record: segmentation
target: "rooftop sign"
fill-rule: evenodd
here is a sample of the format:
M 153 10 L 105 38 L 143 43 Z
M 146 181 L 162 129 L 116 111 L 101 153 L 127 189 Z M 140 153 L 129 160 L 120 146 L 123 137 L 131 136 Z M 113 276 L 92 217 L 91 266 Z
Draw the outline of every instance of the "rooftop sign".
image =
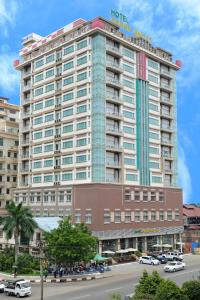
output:
M 129 32 L 131 32 L 131 27 L 129 26 L 127 17 L 121 13 L 116 10 L 112 9 L 111 10 L 111 21 L 120 27 L 124 29 Z

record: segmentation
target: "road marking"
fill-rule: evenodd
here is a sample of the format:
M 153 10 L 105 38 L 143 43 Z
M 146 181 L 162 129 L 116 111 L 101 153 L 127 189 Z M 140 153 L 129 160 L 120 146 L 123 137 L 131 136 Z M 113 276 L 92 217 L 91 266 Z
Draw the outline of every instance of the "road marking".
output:
M 191 270 L 193 271 L 188 271 L 187 273 L 187 271 L 179 273 L 180 274 L 173 274 L 173 273 L 170 275 L 164 276 L 168 278 L 173 277 L 178 277 L 178 276 L 190 273 L 194 273 L 194 270 Z M 196 271 L 198 272 L 198 270 L 195 270 Z
M 91 295 L 89 294 L 85 295 L 79 297 L 73 298 L 70 300 L 76 300 L 85 298 Z
M 105 290 L 105 292 L 109 292 L 117 290 L 122 289 L 122 287 L 118 287 L 118 288 L 109 289 Z

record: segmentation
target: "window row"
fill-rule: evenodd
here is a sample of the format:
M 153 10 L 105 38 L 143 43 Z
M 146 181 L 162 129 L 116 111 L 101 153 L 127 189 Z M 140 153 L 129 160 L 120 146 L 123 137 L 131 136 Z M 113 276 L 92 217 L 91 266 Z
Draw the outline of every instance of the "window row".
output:
M 48 183 L 64 181 L 80 180 L 84 180 L 90 178 L 90 172 L 86 172 L 88 171 L 85 169 L 81 170 L 76 170 L 76 172 L 72 170 L 66 171 L 67 172 L 62 172 L 62 174 L 59 173 L 53 174 L 36 175 L 32 177 L 32 182 L 35 183 L 43 183 L 41 182 Z
M 143 191 L 137 190 L 139 191 L 132 191 L 127 189 L 126 191 L 125 189 L 124 200 L 127 201 L 157 201 L 164 202 L 165 200 L 165 196 L 164 192 L 160 191 L 147 191 L 141 190 Z

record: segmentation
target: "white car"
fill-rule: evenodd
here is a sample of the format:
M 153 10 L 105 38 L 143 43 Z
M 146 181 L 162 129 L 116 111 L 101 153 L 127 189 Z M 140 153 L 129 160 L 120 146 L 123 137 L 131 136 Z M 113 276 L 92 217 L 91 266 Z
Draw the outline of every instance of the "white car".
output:
M 5 281 L 1 280 L 0 283 L 0 292 L 4 292 L 5 286 Z
M 179 270 L 183 270 L 185 267 L 185 263 L 178 261 L 172 261 L 174 262 L 170 262 L 164 267 L 164 271 L 167 272 L 174 272 Z
M 160 263 L 161 262 L 157 259 L 151 256 L 141 256 L 139 260 L 139 263 L 142 264 L 159 265 Z

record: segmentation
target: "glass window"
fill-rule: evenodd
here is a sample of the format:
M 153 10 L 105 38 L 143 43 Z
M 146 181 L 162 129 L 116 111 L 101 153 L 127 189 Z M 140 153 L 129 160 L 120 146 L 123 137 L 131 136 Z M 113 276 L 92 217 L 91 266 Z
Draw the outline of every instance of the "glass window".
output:
M 52 182 L 53 180 L 53 175 L 44 175 L 44 182 Z
M 78 106 L 77 109 L 77 113 L 83 113 L 87 111 L 87 105 L 80 105 L 82 106 Z
M 125 223 L 130 223 L 131 221 L 131 211 L 125 211 Z
M 123 85 L 126 87 L 133 89 L 135 88 L 134 82 L 132 81 L 126 80 L 128 79 L 123 79 Z
M 149 95 L 154 97 L 158 97 L 158 91 L 154 90 L 153 90 L 149 88 Z
M 43 73 L 41 73 L 37 75 L 34 77 L 34 82 L 37 82 L 43 80 Z
M 66 172 L 62 174 L 62 181 L 67 181 L 72 180 L 72 171 L 68 172 Z
M 33 162 L 33 166 L 34 170 L 36 168 L 41 168 L 42 166 L 42 162 L 40 161 L 35 161 Z
M 131 134 L 131 135 L 134 134 L 134 128 L 127 126 L 123 126 L 123 129 L 124 133 Z
M 149 104 L 149 109 L 155 111 L 159 111 L 158 105 L 157 105 L 150 103 Z
M 63 86 L 71 84 L 75 81 L 74 80 L 73 76 L 72 76 L 65 78 L 63 81 Z
M 69 92 L 63 95 L 63 101 L 68 101 L 73 99 L 73 92 Z
M 85 40 L 87 39 L 83 40 L 77 43 L 77 50 L 79 50 L 87 46 L 87 40 Z
M 134 71 L 134 67 L 126 64 L 123 64 L 123 67 L 124 71 L 131 73 L 132 73 L 136 72 Z
M 43 94 L 43 87 L 37 89 L 35 89 L 34 94 L 35 96 L 39 96 L 39 95 Z
M 73 115 L 73 107 L 71 107 L 69 108 L 64 110 L 63 113 L 63 117 L 65 117 Z
M 125 48 L 123 48 L 123 55 L 129 58 L 134 59 L 134 52 L 132 50 Z
M 35 62 L 35 68 L 37 68 L 41 67 L 44 63 L 44 59 L 42 59 L 44 58 L 40 59 L 36 61 Z
M 45 160 L 44 161 L 44 167 L 52 167 L 53 165 L 53 160 L 51 159 L 47 159 Z
M 150 154 L 159 154 L 159 148 L 151 147 L 149 147 Z
M 148 211 L 143 211 L 143 221 L 146 222 L 148 221 Z
M 85 216 L 85 223 L 88 224 L 92 224 L 92 214 L 90 213 L 91 214 L 87 213 Z
M 159 169 L 160 167 L 160 166 L 159 162 L 150 161 L 149 166 L 150 168 Z
M 110 222 L 110 212 L 108 212 L 104 211 L 104 224 L 109 224 Z
M 34 105 L 34 110 L 39 110 L 43 108 L 43 102 L 39 102 Z
M 135 163 L 135 159 L 127 158 L 125 156 L 124 160 L 124 164 L 127 165 L 133 165 L 134 167 Z
M 85 57 L 78 58 L 77 61 L 77 65 L 81 65 L 87 63 L 87 56 L 83 56 Z
M 159 140 L 159 134 L 158 133 L 150 132 L 149 133 L 149 138 L 157 140 Z
M 140 212 L 139 211 L 135 211 L 135 222 L 140 222 Z
M 33 148 L 33 153 L 36 154 L 43 152 L 42 151 L 42 146 L 37 146 Z
M 70 148 L 74 147 L 73 146 L 73 140 L 66 140 L 68 141 L 64 141 L 63 144 L 63 149 Z
M 73 45 L 66 47 L 64 50 L 64 55 L 70 54 L 70 53 L 74 52 L 74 45 Z
M 46 63 L 49 63 L 55 60 L 55 56 L 56 55 L 52 54 L 46 57 Z
M 81 123 L 77 123 L 77 130 L 82 130 L 87 128 L 87 123 L 85 122 L 79 122 Z
M 129 181 L 137 181 L 138 179 L 138 178 L 137 174 L 135 174 L 127 173 L 126 176 L 126 180 Z
M 129 103 L 133 104 L 135 102 L 133 97 L 127 95 L 123 95 L 123 101 Z
M 156 221 L 156 211 L 151 211 L 151 221 Z
M 45 130 L 45 137 L 48 137 L 53 136 L 54 132 L 54 130 L 52 129 L 49 129 Z
M 49 122 L 54 120 L 54 114 L 53 113 L 51 114 L 45 115 L 45 122 Z
M 121 211 L 115 211 L 114 214 L 114 222 L 117 223 L 121 223 Z
M 77 142 L 77 147 L 83 146 L 87 145 L 87 139 L 85 138 L 81 138 L 83 139 L 78 139 Z
M 39 139 L 43 138 L 42 137 L 42 131 L 37 131 L 39 132 L 34 132 L 34 140 Z
M 34 176 L 33 179 L 33 183 L 41 183 L 41 176 Z
M 53 144 L 45 144 L 44 147 L 44 152 L 49 152 L 53 151 Z
M 37 125 L 43 123 L 43 117 L 36 117 L 38 118 L 34 118 L 34 125 Z
M 46 78 L 48 78 L 52 76 L 54 76 L 54 69 L 50 69 L 46 71 Z
M 159 213 L 159 217 L 160 221 L 164 221 L 164 211 L 160 211 Z
M 54 105 L 54 100 L 52 97 L 51 99 L 47 99 L 45 102 L 45 107 L 49 107 Z
M 82 90 L 78 90 L 77 93 L 77 98 L 82 97 L 87 95 L 87 89 L 80 89 Z
M 134 119 L 134 113 L 130 111 L 123 110 L 123 114 L 125 118 Z
M 158 70 L 159 66 L 160 65 L 156 62 L 150 59 L 148 59 L 148 66 L 157 70 Z
M 71 164 L 73 163 L 73 157 L 71 156 L 66 156 L 68 157 L 63 157 L 62 160 L 62 165 Z
M 76 179 L 79 180 L 86 179 L 87 175 L 85 171 L 77 171 L 76 174 Z
M 150 74 L 148 74 L 148 80 L 155 83 L 158 83 L 158 77 L 154 76 Z
M 77 75 L 77 81 L 79 81 L 87 79 L 87 72 L 84 72 Z
M 156 176 L 152 176 L 152 182 L 155 183 L 162 183 L 162 177 Z
M 54 83 L 53 83 L 46 85 L 45 90 L 45 92 L 49 92 L 53 90 L 54 90 Z
M 155 118 L 149 117 L 149 124 L 157 126 L 159 126 L 159 120 Z
M 134 150 L 134 148 L 135 148 L 133 143 L 125 142 L 123 143 L 124 149 L 130 150 Z
M 64 70 L 66 70 L 70 69 L 74 67 L 74 62 L 72 61 L 74 60 L 70 61 L 64 64 Z
M 76 162 L 79 163 L 86 162 L 87 160 L 87 156 L 85 155 L 80 155 L 76 156 Z
M 66 133 L 74 131 L 73 130 L 73 124 L 71 124 L 63 126 L 63 133 Z

